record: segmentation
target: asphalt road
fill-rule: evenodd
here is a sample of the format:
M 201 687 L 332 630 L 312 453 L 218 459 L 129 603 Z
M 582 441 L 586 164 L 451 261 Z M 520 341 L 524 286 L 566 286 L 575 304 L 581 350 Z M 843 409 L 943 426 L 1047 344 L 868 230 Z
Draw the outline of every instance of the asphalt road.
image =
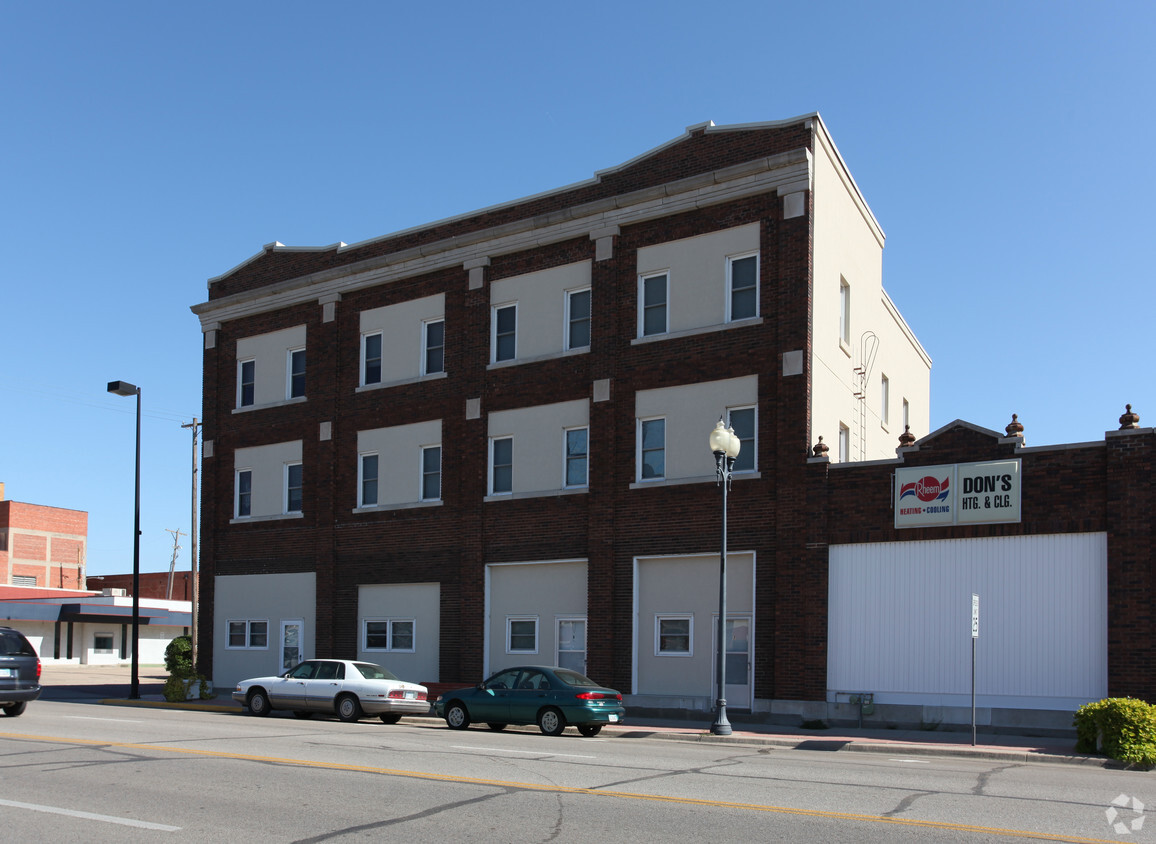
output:
M 1121 794 L 1156 807 L 1156 775 L 1086 766 L 1021 763 L 995 760 L 832 753 L 739 744 L 707 744 L 616 738 L 547 737 L 531 732 L 451 731 L 434 719 L 387 726 L 375 720 L 346 725 L 335 720 L 122 707 L 42 699 L 19 718 L 0 720 L 0 827 L 3 840 L 168 841 L 342 841 L 416 838 L 449 841 L 573 842 L 706 841 L 1156 841 L 1156 824 L 1120 835 L 1105 815 Z M 1143 818 L 1130 803 L 1117 809 L 1117 821 L 1130 825 Z

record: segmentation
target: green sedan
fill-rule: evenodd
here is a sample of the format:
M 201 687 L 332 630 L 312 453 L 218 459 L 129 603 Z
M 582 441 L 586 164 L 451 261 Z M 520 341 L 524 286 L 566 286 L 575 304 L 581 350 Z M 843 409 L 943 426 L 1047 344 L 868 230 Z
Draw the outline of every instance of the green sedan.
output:
M 575 726 L 583 736 L 595 736 L 604 725 L 623 722 L 625 713 L 621 694 L 615 690 L 603 687 L 581 674 L 565 668 L 538 666 L 518 666 L 501 671 L 475 687 L 446 692 L 438 697 L 434 705 L 435 715 L 444 717 L 450 729 L 465 729 L 473 722 L 486 723 L 491 730 L 502 730 L 508 725 L 537 724 L 543 734 L 559 736 L 568 725 Z

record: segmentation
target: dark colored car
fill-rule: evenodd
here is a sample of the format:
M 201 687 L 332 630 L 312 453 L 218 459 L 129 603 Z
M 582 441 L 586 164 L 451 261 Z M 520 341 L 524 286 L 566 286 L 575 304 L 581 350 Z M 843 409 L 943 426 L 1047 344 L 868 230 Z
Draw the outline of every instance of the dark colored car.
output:
M 7 717 L 15 717 L 23 714 L 28 701 L 36 700 L 40 695 L 41 662 L 34 648 L 18 630 L 0 626 L 0 709 Z
M 519 666 L 501 671 L 475 687 L 447 692 L 439 696 L 434 705 L 435 714 L 444 718 L 451 729 L 465 729 L 472 722 L 484 722 L 493 730 L 500 730 L 511 724 L 522 725 L 537 724 L 543 734 L 554 736 L 561 734 L 568 725 L 575 726 L 583 736 L 595 736 L 603 725 L 622 722 L 625 714 L 621 694 L 615 690 L 601 686 L 582 674 L 561 667 Z

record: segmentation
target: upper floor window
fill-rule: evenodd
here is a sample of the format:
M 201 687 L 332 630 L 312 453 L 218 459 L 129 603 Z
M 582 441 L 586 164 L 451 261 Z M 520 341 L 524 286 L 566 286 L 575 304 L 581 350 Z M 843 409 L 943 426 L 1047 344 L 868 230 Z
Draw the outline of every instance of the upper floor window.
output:
M 657 480 L 665 478 L 665 418 L 640 420 L 638 454 L 639 480 Z
M 667 291 L 668 277 L 666 273 L 643 277 L 640 281 L 640 336 L 653 336 L 667 333 Z
M 238 362 L 238 384 L 237 407 L 243 407 L 252 406 L 255 402 L 255 374 L 256 364 L 255 360 L 246 360 Z
M 910 423 L 909 410 L 909 403 L 907 399 L 902 399 L 902 423 L 906 431 Z
M 880 416 L 882 424 L 887 427 L 890 423 L 889 408 L 890 401 L 889 390 L 889 378 L 885 375 L 881 375 L 881 392 L 880 397 L 881 401 Z
M 375 507 L 378 503 L 378 474 L 379 458 L 377 454 L 363 454 L 360 459 L 359 474 L 359 494 L 358 507 Z
M 758 316 L 758 254 L 727 258 L 727 279 L 729 291 L 729 320 L 736 320 Z
M 591 338 L 591 289 L 566 291 L 566 350 L 589 347 Z
M 565 430 L 565 487 L 586 487 L 588 482 L 588 429 L 584 427 Z
M 236 518 L 243 518 L 250 517 L 252 513 L 252 471 L 248 469 L 236 470 L 235 481 L 235 510 L 234 514 Z
M 362 335 L 362 376 L 361 381 L 362 385 L 379 384 L 382 379 L 382 333 L 377 333 Z
M 512 437 L 491 438 L 490 483 L 490 494 L 503 494 L 512 492 L 512 474 L 513 460 Z
M 424 446 L 421 451 L 422 459 L 421 501 L 436 501 L 441 499 L 441 445 Z
M 516 303 L 493 308 L 492 317 L 492 339 L 493 361 L 498 362 L 516 359 L 516 341 L 517 307 Z
M 733 467 L 733 471 L 738 472 L 755 470 L 757 466 L 756 419 L 756 409 L 752 407 L 728 409 L 728 423 L 740 441 L 740 450 Z
M 845 279 L 840 279 L 839 298 L 839 338 L 842 343 L 849 346 L 851 335 L 850 319 L 851 295 L 850 287 Z
M 285 479 L 285 513 L 301 513 L 303 508 L 303 468 L 301 463 L 286 464 Z
M 306 373 L 306 349 L 289 350 L 287 362 L 287 381 L 287 398 L 305 397 Z
M 848 462 L 850 459 L 850 428 L 840 422 L 838 433 L 838 462 Z
M 444 372 L 444 359 L 445 327 L 444 318 L 423 322 L 423 364 L 422 371 L 423 375 L 435 374 Z

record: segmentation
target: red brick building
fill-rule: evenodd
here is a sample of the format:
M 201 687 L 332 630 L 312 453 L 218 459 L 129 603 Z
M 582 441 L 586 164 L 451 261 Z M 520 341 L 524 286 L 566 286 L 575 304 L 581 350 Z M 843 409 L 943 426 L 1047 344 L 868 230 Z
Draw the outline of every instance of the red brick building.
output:
M 77 589 L 84 588 L 86 560 L 88 512 L 19 502 L 4 499 L 3 484 L 0 484 L 0 584 Z
M 817 114 L 783 122 L 731 127 L 703 126 L 582 183 L 358 244 L 303 249 L 274 244 L 209 284 L 208 301 L 194 307 L 204 332 L 204 504 L 202 509 L 200 653 L 218 686 L 312 656 L 350 656 L 386 663 L 400 675 L 426 681 L 474 680 L 516 662 L 568 664 L 626 692 L 633 706 L 702 712 L 712 706 L 721 514 L 708 433 L 723 415 L 742 442 L 728 516 L 727 704 L 766 717 L 838 714 L 848 692 L 871 692 L 881 705 L 943 709 L 958 705 L 958 692 L 927 669 L 906 677 L 898 666 L 875 665 L 885 688 L 849 671 L 854 634 L 831 624 L 828 601 L 843 601 L 872 544 L 898 548 L 917 534 L 936 540 L 1073 532 L 1107 535 L 1087 553 L 1066 547 L 1078 571 L 1094 576 L 1099 545 L 1117 554 L 1110 516 L 1082 521 L 1033 510 L 1063 496 L 1034 467 L 1083 460 L 1081 448 L 1022 458 L 1025 523 L 896 529 L 890 510 L 897 467 L 933 458 L 982 462 L 1013 447 L 970 425 L 971 439 L 942 431 L 895 456 L 903 429 L 927 430 L 930 360 L 882 287 L 883 234 Z M 1042 683 L 1020 690 L 1000 686 L 1023 662 L 1001 666 L 984 703 L 993 711 L 1058 711 L 1107 688 L 1107 641 L 1057 697 Z M 1152 566 L 1149 540 L 1130 539 L 1119 567 Z M 1073 630 L 1107 629 L 1106 606 L 1075 619 Z M 880 648 L 917 634 L 914 627 L 884 631 Z M 834 462 L 810 456 L 820 436 L 832 445 Z M 1066 469 L 1101 490 L 1115 479 Z M 1131 432 L 1119 442 L 1152 444 L 1149 434 Z M 1039 575 L 1038 549 L 1025 550 L 1030 572 Z M 914 654 L 931 665 L 941 654 Z

